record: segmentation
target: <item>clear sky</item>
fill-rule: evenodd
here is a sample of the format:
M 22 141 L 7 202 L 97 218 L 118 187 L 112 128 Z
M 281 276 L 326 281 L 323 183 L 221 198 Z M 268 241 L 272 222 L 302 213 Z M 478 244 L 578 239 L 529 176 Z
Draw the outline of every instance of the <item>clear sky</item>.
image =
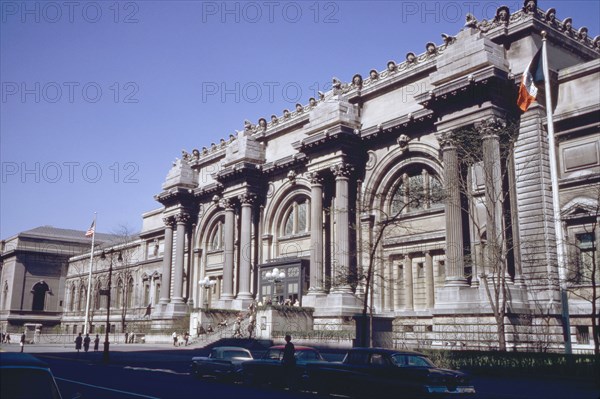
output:
M 512 12 L 522 7 L 522 1 L 104 1 L 0 1 L 0 80 L 2 84 L 0 122 L 1 189 L 0 196 L 0 238 L 4 239 L 25 230 L 43 225 L 84 230 L 90 225 L 94 212 L 98 212 L 98 231 L 111 232 L 123 224 L 135 231 L 141 229 L 142 213 L 161 206 L 152 197 L 159 192 L 172 162 L 185 149 L 202 148 L 243 128 L 243 121 L 278 115 L 298 102 L 305 104 L 319 90 L 329 90 L 334 76 L 347 83 L 356 72 L 366 76 L 371 68 L 383 70 L 388 60 L 403 61 L 407 52 L 422 53 L 427 42 L 442 43 L 440 33 L 456 34 L 463 26 L 466 12 L 471 12 L 479 19 L 493 17 L 498 6 L 507 4 Z M 540 9 L 557 8 L 557 18 L 573 17 L 573 27 L 587 26 L 591 37 L 600 34 L 600 1 L 537 1 Z

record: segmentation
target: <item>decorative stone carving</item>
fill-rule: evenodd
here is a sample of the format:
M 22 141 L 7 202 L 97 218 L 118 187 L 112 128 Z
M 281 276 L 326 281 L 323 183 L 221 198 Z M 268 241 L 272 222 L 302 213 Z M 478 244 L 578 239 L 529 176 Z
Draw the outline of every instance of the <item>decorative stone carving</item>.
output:
M 388 73 L 395 73 L 397 69 L 397 66 L 395 62 L 393 61 L 388 61 L 387 65 L 387 69 Z
M 284 109 L 283 112 L 283 118 L 287 120 L 288 119 L 290 118 L 290 111 L 288 109 Z
M 355 87 L 359 89 L 362 88 L 363 83 L 363 79 L 361 75 L 360 74 L 356 74 L 353 76 L 352 83 L 354 86 Z
M 229 137 L 229 143 L 231 143 L 237 138 L 232 134 L 230 134 Z
M 318 91 L 319 99 L 321 101 L 323 101 L 325 98 L 325 93 L 321 92 L 323 91 Z
M 213 203 L 218 205 L 220 200 L 220 199 L 219 195 L 216 195 L 216 194 L 212 197 L 212 201 Z
M 404 150 L 408 148 L 408 145 L 410 141 L 410 136 L 409 138 L 406 134 L 402 134 L 398 137 L 397 142 L 398 144 L 401 149 Z
M 323 178 L 320 172 L 316 171 L 312 172 L 310 172 L 306 174 L 306 176 L 309 180 L 311 184 L 311 185 L 322 184 L 324 179 Z
M 232 209 L 233 207 L 233 201 L 229 198 L 224 198 L 222 199 L 221 199 L 219 204 L 221 208 L 228 209 Z
M 437 53 L 437 49 L 436 45 L 432 42 L 428 42 L 426 45 L 426 51 L 427 55 L 431 56 L 436 54 Z
M 416 57 L 414 53 L 412 52 L 410 52 L 406 54 L 406 61 L 408 64 L 412 64 L 416 62 Z
M 206 155 L 208 154 L 208 150 L 207 147 L 203 146 L 202 149 L 202 155 Z
M 333 94 L 336 95 L 341 94 L 342 92 L 342 82 L 338 79 L 335 77 L 333 77 L 332 80 L 332 84 Z
M 379 74 L 377 70 L 373 69 L 369 71 L 369 76 L 371 80 L 377 80 L 379 78 Z
M 342 178 L 342 177 L 346 178 L 350 177 L 353 171 L 354 171 L 354 167 L 353 165 L 348 163 L 343 162 L 338 164 L 330 166 L 331 173 L 332 172 L 336 178 Z
M 166 226 L 172 228 L 175 226 L 175 218 L 171 216 L 167 217 L 165 217 L 164 216 L 163 221 L 165 225 Z
M 315 98 L 314 97 L 310 97 L 312 98 L 309 98 L 309 105 L 311 108 L 316 106 L 317 104 L 317 102 Z
M 296 171 L 290 170 L 287 175 L 288 180 L 292 183 L 290 184 L 295 184 L 296 182 L 297 173 L 295 172 Z
M 435 135 L 436 139 L 437 139 L 439 144 L 442 151 L 446 150 L 446 149 L 455 147 L 455 143 L 453 135 L 451 131 L 444 131 L 446 132 L 436 133 Z
M 248 192 L 246 193 L 244 193 L 238 196 L 238 198 L 241 204 L 246 204 L 251 205 L 255 202 L 256 198 L 256 195 L 252 193 Z
M 191 160 L 191 157 L 189 153 L 185 150 L 181 150 L 182 154 L 182 160 L 188 162 Z
M 225 139 L 221 138 L 219 142 L 219 148 L 224 148 L 226 147 L 226 143 Z
M 485 137 L 486 136 L 497 136 L 501 135 L 506 128 L 506 123 L 503 119 L 494 117 L 493 118 L 487 119 L 480 122 L 475 125 L 476 129 L 480 132 L 481 136 Z
M 304 107 L 301 105 L 303 104 L 297 103 L 295 106 L 296 113 L 300 114 L 301 113 L 304 111 Z
M 244 129 L 245 131 L 249 131 L 253 129 L 253 126 L 251 122 L 247 120 L 245 120 L 244 123 Z
M 272 115 L 271 116 L 271 124 L 274 125 L 278 124 L 279 121 L 276 115 L 274 114 Z
M 466 17 L 465 27 L 476 28 L 478 23 L 478 22 L 475 16 L 471 13 L 467 13 L 465 19 Z
M 457 37 L 442 33 L 441 36 L 446 46 L 451 44 L 455 42 Z
M 193 149 L 192 154 L 194 160 L 198 160 L 200 156 L 200 153 L 198 149 Z
M 551 25 L 555 25 L 556 23 L 556 12 L 555 8 L 549 8 L 546 13 L 545 16 L 545 21 Z
M 177 224 L 185 224 L 189 222 L 190 220 L 190 215 L 187 213 L 181 213 L 176 215 L 175 216 L 175 220 Z
M 523 12 L 525 12 L 527 14 L 535 14 L 535 13 L 537 9 L 537 0 L 525 0 L 524 3 L 523 8 Z
M 578 31 L 577 36 L 579 40 L 584 42 L 587 40 L 588 34 L 588 28 L 586 27 L 581 27 Z
M 211 142 L 211 152 L 213 152 L 217 150 L 217 145 L 213 142 Z
M 269 183 L 268 185 L 267 192 L 266 194 L 267 198 L 272 198 L 274 194 L 275 190 L 275 187 L 273 183 Z
M 267 128 L 267 122 L 265 118 L 260 118 L 258 121 L 258 127 L 259 131 L 265 131 Z
M 368 153 L 368 158 L 365 166 L 366 170 L 372 170 L 375 166 L 377 162 L 377 156 L 375 152 L 376 151 L 369 150 Z
M 572 18 L 569 17 L 564 19 L 562 24 L 561 29 L 568 35 L 572 35 Z
M 501 6 L 496 10 L 496 15 L 494 19 L 494 22 L 498 24 L 504 24 L 504 25 L 508 24 L 510 17 L 510 11 L 508 7 L 506 6 Z
M 599 35 L 594 38 L 592 43 L 593 43 L 594 48 L 600 50 L 600 35 Z

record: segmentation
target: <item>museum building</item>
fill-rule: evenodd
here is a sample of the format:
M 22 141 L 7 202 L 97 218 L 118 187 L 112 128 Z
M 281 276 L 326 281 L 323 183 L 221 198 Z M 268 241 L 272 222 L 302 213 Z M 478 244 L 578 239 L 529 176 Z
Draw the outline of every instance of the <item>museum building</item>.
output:
M 97 249 L 92 294 L 105 288 L 108 268 L 114 269 L 114 306 L 124 310 L 115 314 L 115 324 L 124 328 L 143 324 L 159 331 L 189 317 L 189 328 L 194 334 L 209 309 L 247 310 L 251 303 L 293 303 L 312 310 L 312 329 L 352 330 L 365 305 L 383 323 L 393 346 L 481 348 L 497 348 L 499 319 L 508 347 L 543 350 L 563 347 L 563 325 L 568 326 L 575 349 L 590 348 L 592 332 L 590 286 L 598 283 L 597 259 L 600 177 L 600 37 L 590 38 L 586 27 L 574 28 L 570 18 L 558 19 L 554 9 L 540 10 L 535 1 L 525 1 L 522 10 L 499 7 L 493 19 L 479 21 L 469 14 L 464 28 L 454 36 L 442 34 L 442 44 L 426 43 L 424 53 L 410 52 L 400 61 L 388 61 L 385 68 L 354 75 L 348 83 L 333 77 L 331 90 L 283 112 L 244 123 L 243 130 L 210 145 L 182 153 L 169 170 L 161 191 L 155 197 L 162 207 L 143 215 L 142 233 L 128 242 Z M 542 31 L 546 31 L 557 158 L 549 159 L 546 110 L 540 98 L 523 113 L 516 104 L 522 74 L 542 46 Z M 71 257 L 64 281 L 62 324 L 71 330 L 83 324 L 81 301 L 86 292 L 90 253 Z M 551 185 L 551 162 L 557 162 L 561 221 L 567 255 L 558 259 Z M 3 253 L 1 318 L 16 305 L 6 299 L 11 289 L 5 278 L 6 259 Z M 106 301 L 97 293 L 93 303 L 99 316 L 106 310 Z M 562 309 L 564 290 L 569 304 L 569 324 Z M 214 284 L 203 286 L 197 282 L 208 279 Z

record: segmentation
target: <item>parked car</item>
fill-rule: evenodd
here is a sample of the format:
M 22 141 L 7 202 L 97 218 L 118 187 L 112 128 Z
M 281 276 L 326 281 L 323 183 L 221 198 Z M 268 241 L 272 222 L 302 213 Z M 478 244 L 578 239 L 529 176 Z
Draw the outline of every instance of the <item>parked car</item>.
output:
M 239 377 L 241 370 L 241 366 L 244 362 L 254 359 L 249 350 L 241 347 L 230 346 L 214 347 L 207 357 L 193 357 L 191 366 L 193 375 L 198 378 L 206 376 L 235 380 Z
M 23 398 L 32 399 L 62 399 L 62 397 L 53 375 L 48 365 L 44 362 L 29 354 L 23 353 L 2 353 L 0 356 L 0 397 L 3 399 L 19 399 Z
M 295 346 L 295 353 L 296 365 L 293 376 L 286 376 L 282 362 L 285 345 L 277 345 L 269 348 L 260 359 L 257 359 L 243 363 L 242 368 L 243 381 L 248 384 L 256 385 L 269 384 L 276 386 L 285 385 L 290 377 L 294 381 L 300 382 L 304 373 L 306 364 L 310 362 L 315 363 L 327 362 L 315 348 L 304 346 Z
M 308 389 L 324 394 L 332 393 L 362 398 L 379 397 L 392 397 L 423 398 L 445 396 L 457 396 L 475 394 L 475 389 L 467 375 L 463 372 L 438 368 L 424 355 L 418 352 L 393 350 L 378 348 L 354 348 L 349 351 L 342 362 L 320 363 L 308 363 L 303 378 Z

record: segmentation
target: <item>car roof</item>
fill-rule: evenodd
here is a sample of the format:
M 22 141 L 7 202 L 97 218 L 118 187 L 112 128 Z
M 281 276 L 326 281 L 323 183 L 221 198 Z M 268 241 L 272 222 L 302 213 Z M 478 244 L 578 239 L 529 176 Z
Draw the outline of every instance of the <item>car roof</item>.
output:
M 312 347 L 297 345 L 295 345 L 295 351 L 307 351 L 309 350 L 316 351 L 318 350 Z M 271 347 L 270 346 L 269 350 L 273 349 L 282 350 L 285 348 L 285 345 L 276 345 Z
M 379 353 L 396 354 L 413 355 L 426 356 L 419 352 L 407 350 L 397 350 L 377 347 L 373 348 L 361 347 L 357 347 L 349 350 L 349 352 L 360 352 Z
M 0 367 L 28 367 L 45 368 L 49 368 L 48 364 L 30 354 L 22 353 L 2 353 L 0 356 Z
M 212 350 L 221 351 L 240 351 L 249 352 L 249 350 L 245 348 L 241 347 L 233 346 L 222 346 L 218 347 L 214 347 Z

